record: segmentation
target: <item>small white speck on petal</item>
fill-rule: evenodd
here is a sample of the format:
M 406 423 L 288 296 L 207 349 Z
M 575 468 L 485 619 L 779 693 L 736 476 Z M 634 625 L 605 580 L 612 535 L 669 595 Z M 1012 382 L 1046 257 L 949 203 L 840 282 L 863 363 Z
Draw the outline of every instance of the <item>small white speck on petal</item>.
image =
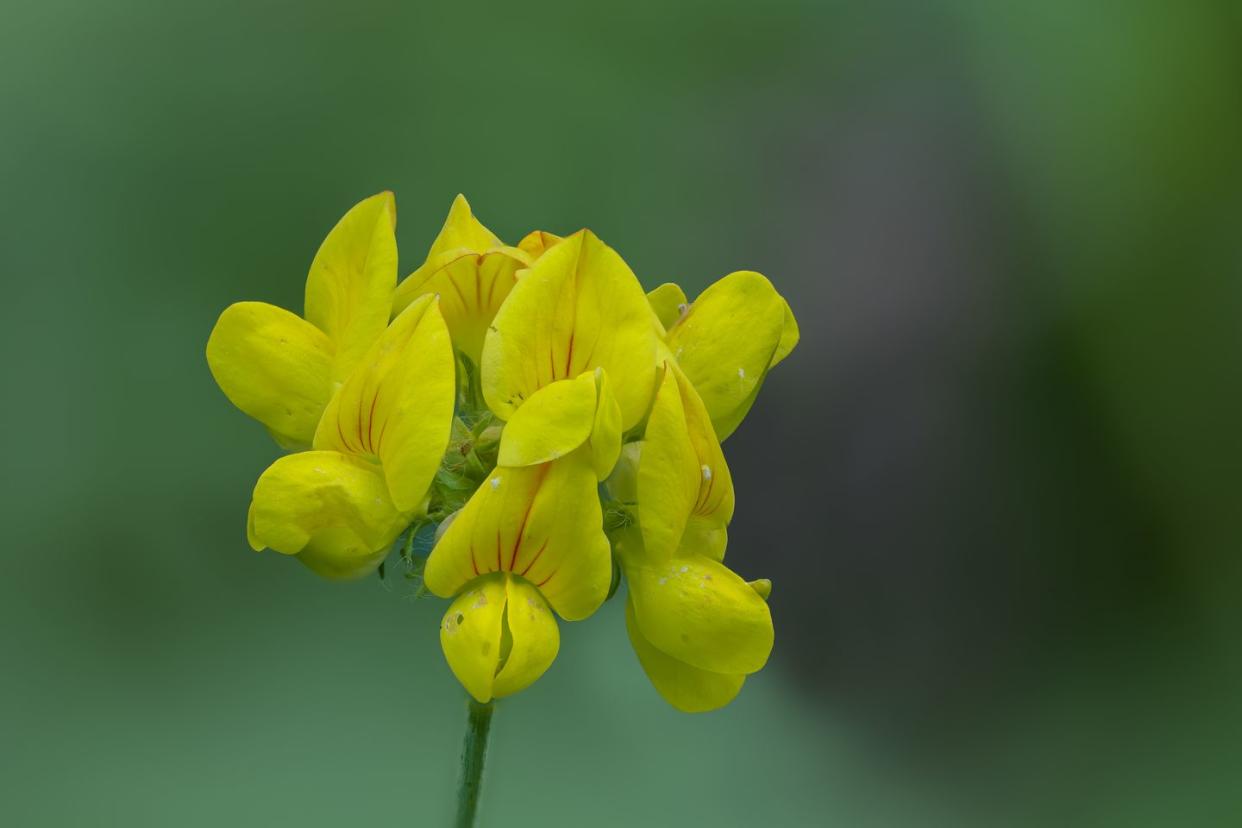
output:
M 711 467 L 705 464 L 701 466 L 702 477 L 706 481 L 710 481 L 713 475 Z
M 745 379 L 745 371 L 743 367 L 739 367 L 737 372 L 739 379 Z
M 501 483 L 502 478 L 499 476 L 491 479 L 490 484 L 493 489 L 498 489 Z
M 679 572 L 684 573 L 688 572 L 688 566 L 684 565 L 682 566 L 681 566 Z
M 660 577 L 658 581 L 658 585 L 663 585 L 667 583 L 667 577 Z

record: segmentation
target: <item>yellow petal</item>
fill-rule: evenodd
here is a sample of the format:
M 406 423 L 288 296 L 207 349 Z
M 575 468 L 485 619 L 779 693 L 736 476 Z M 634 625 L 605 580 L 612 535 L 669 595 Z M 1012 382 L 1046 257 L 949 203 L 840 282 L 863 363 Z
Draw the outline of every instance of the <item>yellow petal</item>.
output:
M 784 335 L 787 305 L 768 280 L 758 273 L 743 271 L 728 275 L 707 288 L 668 332 L 667 343 L 679 365 L 693 383 L 709 412 L 719 439 L 724 440 L 741 420 L 736 411 L 749 404 L 772 362 Z
M 763 384 L 763 380 L 755 384 L 748 397 L 730 411 L 716 417 L 713 421 L 713 427 L 722 440 L 733 433 L 742 422 L 754 403 Z
M 670 556 L 691 536 L 693 551 L 717 559 L 723 556 L 726 536 L 724 528 L 732 518 L 735 501 L 731 475 L 703 404 L 690 382 L 673 363 L 669 363 L 662 379 L 648 419 L 638 473 L 639 516 L 646 550 L 658 560 Z
M 313 260 L 307 279 L 305 297 L 305 317 L 331 339 L 336 349 L 331 378 L 337 382 L 344 380 L 387 326 L 396 279 L 397 253 L 395 237 L 395 202 L 391 192 L 384 192 L 364 200 L 350 209 L 326 237 Z
M 482 252 L 497 247 L 503 246 L 503 242 L 482 224 L 474 215 L 466 198 L 462 194 L 458 194 L 452 203 L 446 220 L 430 249 L 423 266 L 411 276 L 411 279 L 420 276 L 423 269 L 436 267 L 438 258 L 447 253 L 460 250 Z
M 800 331 L 796 320 L 788 303 L 782 299 L 784 306 L 784 318 L 781 336 L 769 367 L 773 367 L 783 360 L 794 348 L 800 340 Z
M 570 236 L 544 254 L 520 279 L 486 333 L 482 358 L 482 384 L 485 398 L 491 410 L 504 420 L 512 420 L 515 411 L 541 387 L 602 367 L 608 374 L 621 411 L 623 431 L 640 421 L 649 404 L 655 372 L 656 334 L 651 323 L 651 312 L 638 281 L 619 255 L 587 230 Z
M 644 638 L 663 653 L 697 668 L 719 673 L 746 674 L 755 672 L 764 666 L 773 645 L 773 627 L 767 604 L 747 583 L 720 563 L 698 556 L 672 558 L 660 563 L 627 563 L 626 571 L 636 622 Z
M 696 451 L 700 473 L 698 496 L 680 543 L 683 551 L 706 556 L 716 561 L 723 560 L 727 543 L 727 525 L 731 521 L 735 507 L 735 494 L 730 471 L 702 404 L 690 383 L 683 377 L 678 377 L 687 416 L 687 427 Z
M 494 574 L 475 579 L 450 606 L 441 623 L 440 636 L 443 651 L 454 674 L 471 695 L 482 703 L 520 691 L 538 679 L 552 663 L 559 649 L 559 632 L 556 622 L 539 592 L 522 579 L 505 574 Z
M 451 251 L 444 255 L 435 267 L 422 268 L 401 283 L 394 294 L 393 311 L 398 314 L 417 298 L 427 294 L 440 294 L 441 308 L 456 348 L 467 356 L 475 366 L 479 363 L 485 334 L 495 315 L 516 282 L 518 271 L 529 266 L 529 257 L 517 249 L 500 247 L 486 252 L 463 250 Z
M 716 673 L 695 668 L 660 651 L 644 638 L 636 623 L 632 603 L 627 602 L 626 625 L 632 645 L 642 667 L 655 688 L 666 701 L 678 710 L 691 713 L 711 711 L 725 706 L 735 698 L 744 683 L 745 675 Z
M 603 530 L 596 480 L 589 453 L 581 449 L 566 457 L 543 465 L 515 468 L 497 467 L 466 504 L 437 543 L 425 566 L 424 581 L 429 590 L 441 597 L 450 597 L 478 575 L 499 571 L 513 571 L 536 586 L 560 616 L 570 621 L 587 617 L 603 603 L 612 580 L 610 546 Z
M 506 582 L 508 603 L 503 623 L 507 625 L 511 641 L 511 648 L 496 677 L 493 693 L 498 698 L 513 694 L 527 687 L 540 677 L 554 661 L 559 649 L 559 628 L 545 600 L 538 590 L 525 580 L 515 576 L 508 576 Z
M 649 303 L 657 318 L 666 331 L 676 323 L 687 306 L 687 298 L 681 287 L 674 283 L 664 283 L 646 294 Z
M 439 466 L 449 440 L 455 396 L 455 363 L 448 331 L 434 296 L 423 296 L 408 307 L 382 335 L 328 405 L 315 436 L 315 447 L 379 458 L 393 500 L 401 511 L 413 511 L 423 498 Z
M 247 520 L 247 540 L 252 549 L 257 552 L 263 550 L 267 546 L 255 535 L 254 522 L 254 505 L 252 501 L 248 509 Z
M 497 462 L 501 466 L 524 466 L 547 462 L 568 454 L 586 442 L 591 432 L 597 406 L 596 376 L 587 372 L 576 379 L 556 381 L 539 389 L 518 409 L 504 428 Z
M 342 579 L 360 577 L 374 571 L 408 521 L 392 504 L 383 475 L 375 464 L 333 451 L 309 451 L 281 457 L 262 474 L 254 490 L 248 532 L 253 547 L 269 547 L 284 554 L 296 555 L 308 566 L 325 577 Z
M 768 579 L 757 579 L 746 583 L 764 600 L 768 601 L 770 597 L 772 588 L 772 582 Z
M 702 473 L 694 445 L 689 436 L 682 397 L 673 370 L 666 370 L 658 388 L 647 423 L 637 475 L 637 490 L 640 522 L 646 552 L 656 559 L 668 559 L 676 551 L 698 498 Z
M 478 254 L 503 246 L 502 242 L 475 218 L 464 195 L 458 194 L 453 201 L 444 224 L 432 245 L 423 263 L 401 283 L 394 295 L 392 315 L 396 316 L 410 303 L 424 292 L 422 288 L 435 272 L 448 263 L 468 253 Z
M 316 427 L 332 392 L 331 371 L 334 347 L 327 336 L 312 324 L 281 308 L 258 302 L 243 302 L 232 305 L 222 313 L 211 334 L 206 349 L 207 361 L 215 379 L 230 401 L 241 410 L 265 425 L 282 445 L 290 448 L 309 446 Z
M 662 337 L 664 337 L 661 332 L 657 338 L 656 357 L 656 362 L 657 366 L 662 366 L 667 362 L 677 362 L 672 351 Z M 653 314 L 653 326 L 659 326 L 658 319 L 655 319 Z
M 471 696 L 482 704 L 492 700 L 496 673 L 501 654 L 502 624 L 507 598 L 503 575 L 478 579 L 451 603 L 443 618 L 440 629 L 440 639 L 443 651 L 452 672 Z
M 692 515 L 687 524 L 681 539 L 679 554 L 696 554 L 718 561 L 723 561 L 727 545 L 727 526 L 718 520 Z
M 529 232 L 518 244 L 518 248 L 529 254 L 532 260 L 539 258 L 546 251 L 561 241 L 562 237 L 540 230 Z
M 620 408 L 605 371 L 601 368 L 596 370 L 595 379 L 598 393 L 594 419 L 589 440 L 593 466 L 598 479 L 602 481 L 607 478 L 616 464 L 620 455 L 622 445 L 621 416 Z
M 746 399 L 729 413 L 717 418 L 714 423 L 717 432 L 723 439 L 735 431 L 751 408 L 763 384 L 762 378 L 754 387 Z M 780 339 L 770 365 L 769 370 L 785 358 L 797 344 L 800 336 L 798 326 L 790 308 L 786 302 L 785 309 L 784 322 Z
M 699 465 L 700 476 L 698 497 L 695 504 L 693 516 L 722 525 L 732 520 L 735 504 L 735 497 L 731 474 L 705 405 L 695 387 L 676 364 L 670 364 L 670 370 L 676 379 L 683 405 L 686 431 L 692 443 Z

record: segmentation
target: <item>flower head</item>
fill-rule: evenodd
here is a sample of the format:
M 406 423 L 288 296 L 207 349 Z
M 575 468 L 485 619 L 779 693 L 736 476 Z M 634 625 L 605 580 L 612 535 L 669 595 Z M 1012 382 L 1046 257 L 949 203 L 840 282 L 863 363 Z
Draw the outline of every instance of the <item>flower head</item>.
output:
M 459 195 L 423 263 L 398 286 L 393 196 L 384 192 L 353 207 L 326 238 L 310 269 L 304 318 L 263 303 L 240 303 L 225 310 L 207 344 L 208 364 L 228 399 L 264 424 L 282 446 L 295 451 L 274 461 L 255 485 L 246 528 L 251 545 L 295 556 L 328 578 L 360 577 L 378 568 L 400 536 L 403 559 L 427 592 L 451 601 L 439 627 L 442 649 L 453 674 L 480 703 L 521 691 L 549 669 L 559 650 L 559 622 L 586 619 L 627 582 L 626 623 L 637 658 L 659 693 L 679 710 L 700 711 L 723 707 L 767 660 L 774 640 L 766 580 L 747 583 L 723 564 L 735 502 L 733 478 L 720 445 L 748 412 L 768 371 L 795 347 L 799 331 L 788 306 L 764 276 L 750 272 L 731 273 L 690 302 L 673 283 L 645 293 L 624 259 L 587 229 L 564 237 L 537 230 L 508 247 L 476 218 Z M 411 551 L 420 538 L 434 545 L 424 562 Z

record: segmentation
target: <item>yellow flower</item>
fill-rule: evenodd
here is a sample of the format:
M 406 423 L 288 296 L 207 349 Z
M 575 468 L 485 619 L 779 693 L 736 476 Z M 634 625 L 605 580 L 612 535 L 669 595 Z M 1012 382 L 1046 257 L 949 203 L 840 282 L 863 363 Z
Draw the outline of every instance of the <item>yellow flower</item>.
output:
M 600 480 L 606 477 L 615 461 L 621 435 L 641 421 L 650 403 L 655 373 L 656 334 L 650 323 L 650 310 L 637 279 L 618 254 L 585 229 L 549 247 L 519 281 L 497 315 L 486 335 L 481 362 L 483 395 L 493 414 L 508 422 L 501 440 L 500 465 L 525 465 L 565 456 L 592 437 Z
M 638 502 L 638 526 L 620 531 L 614 547 L 628 584 L 627 628 L 639 661 L 658 692 L 673 706 L 689 713 L 723 707 L 737 695 L 746 676 L 764 667 L 773 643 L 772 619 L 765 601 L 770 583 L 748 584 L 722 564 L 734 502 L 732 479 L 706 409 L 692 385 L 675 364 L 669 362 L 657 390 L 642 443 L 626 446 L 626 457 L 609 483 L 615 497 Z
M 465 197 L 459 194 L 452 204 L 449 214 L 424 263 L 398 285 L 393 301 L 394 316 L 420 296 L 437 293 L 441 296 L 442 309 L 456 348 L 475 365 L 479 363 L 484 337 L 492 320 L 516 283 L 518 272 L 530 265 L 534 257 L 523 249 L 506 246 L 474 216 Z
M 695 386 L 709 412 L 717 436 L 722 442 L 735 430 L 750 409 L 769 370 L 789 355 L 799 340 L 799 329 L 790 307 L 763 275 L 746 270 L 727 275 L 705 289 L 691 305 L 678 285 L 666 282 L 647 294 L 652 309 L 664 334 L 662 355 L 673 358 Z
M 305 318 L 264 302 L 240 302 L 223 311 L 208 341 L 206 353 L 210 370 L 224 393 L 238 408 L 263 424 L 283 448 L 309 447 L 321 416 L 332 395 L 387 326 L 396 276 L 395 205 L 392 193 L 384 192 L 362 201 L 347 212 L 324 240 L 312 262 L 305 289 Z
M 606 599 L 612 579 L 611 549 L 603 528 L 598 486 L 617 462 L 623 430 L 638 423 L 648 406 L 654 378 L 655 338 L 646 301 L 636 278 L 618 255 L 586 230 L 562 240 L 545 233 L 532 234 L 522 241 L 539 258 L 513 287 L 486 334 L 480 363 L 483 395 L 493 413 L 505 421 L 495 469 L 445 531 L 426 564 L 423 583 L 436 595 L 456 598 L 442 621 L 441 642 L 450 667 L 469 692 L 481 702 L 521 690 L 539 677 L 555 659 L 560 635 L 548 607 L 568 621 L 590 616 Z
M 391 193 L 382 193 L 356 205 L 332 230 L 316 256 L 306 283 L 306 320 L 266 303 L 240 303 L 225 310 L 208 341 L 207 356 L 212 372 L 230 400 L 266 425 L 281 444 L 315 449 L 280 458 L 263 473 L 255 487 L 248 517 L 248 540 L 256 551 L 268 547 L 293 556 L 327 578 L 357 578 L 372 571 L 421 505 L 448 442 L 454 399 L 455 367 L 448 332 L 434 296 L 413 303 L 388 327 L 387 322 L 396 275 L 395 214 Z
M 497 467 L 449 524 L 426 563 L 423 582 L 432 593 L 445 598 L 456 596 L 441 625 L 441 644 L 450 667 L 467 691 L 480 702 L 519 691 L 535 681 L 550 665 L 558 650 L 559 634 L 548 607 L 567 620 L 579 620 L 592 614 L 607 597 L 612 573 L 609 542 L 603 532 L 596 478 L 589 449 L 582 448 L 556 461 L 517 468 Z
M 333 578 L 355 578 L 374 572 L 399 534 L 419 511 L 449 441 L 455 394 L 455 368 L 450 338 L 435 297 L 424 296 L 408 307 L 383 334 L 327 406 L 314 437 L 314 450 L 280 458 L 261 476 L 255 488 L 249 516 L 249 540 L 256 551 L 266 547 L 298 557 L 319 574 Z
M 547 602 L 536 587 L 522 577 L 506 572 L 498 572 L 474 579 L 451 605 L 443 618 L 440 630 L 441 644 L 454 675 L 474 698 L 481 702 L 513 694 L 527 687 L 545 672 L 557 655 L 559 648 L 559 630 Z

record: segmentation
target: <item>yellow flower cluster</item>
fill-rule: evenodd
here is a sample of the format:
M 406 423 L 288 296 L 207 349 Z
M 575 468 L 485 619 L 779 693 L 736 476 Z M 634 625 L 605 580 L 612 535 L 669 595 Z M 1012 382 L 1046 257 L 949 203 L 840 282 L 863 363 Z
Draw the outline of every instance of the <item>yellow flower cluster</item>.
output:
M 326 578 L 358 578 L 377 570 L 396 543 L 407 555 L 416 534 L 434 532 L 434 545 L 420 572 L 426 590 L 452 601 L 441 625 L 441 643 L 450 668 L 471 696 L 482 702 L 529 687 L 552 663 L 560 647 L 556 615 L 569 622 L 592 615 L 615 590 L 620 572 L 628 583 L 627 629 L 641 664 L 659 693 L 679 710 L 700 711 L 723 707 L 767 660 L 773 640 L 768 581 L 746 582 L 722 564 L 735 491 L 720 445 L 747 413 L 768 371 L 793 349 L 799 334 L 788 305 L 761 274 L 739 271 L 717 281 L 692 302 L 672 283 L 646 294 L 622 258 L 587 229 L 563 238 L 537 230 L 511 248 L 485 228 L 459 195 L 423 264 L 398 285 L 394 199 L 383 192 L 354 206 L 327 236 L 311 264 L 302 317 L 268 304 L 243 301 L 224 310 L 207 344 L 207 362 L 226 396 L 289 450 L 261 475 L 254 490 L 246 528 L 250 545 L 292 555 Z

